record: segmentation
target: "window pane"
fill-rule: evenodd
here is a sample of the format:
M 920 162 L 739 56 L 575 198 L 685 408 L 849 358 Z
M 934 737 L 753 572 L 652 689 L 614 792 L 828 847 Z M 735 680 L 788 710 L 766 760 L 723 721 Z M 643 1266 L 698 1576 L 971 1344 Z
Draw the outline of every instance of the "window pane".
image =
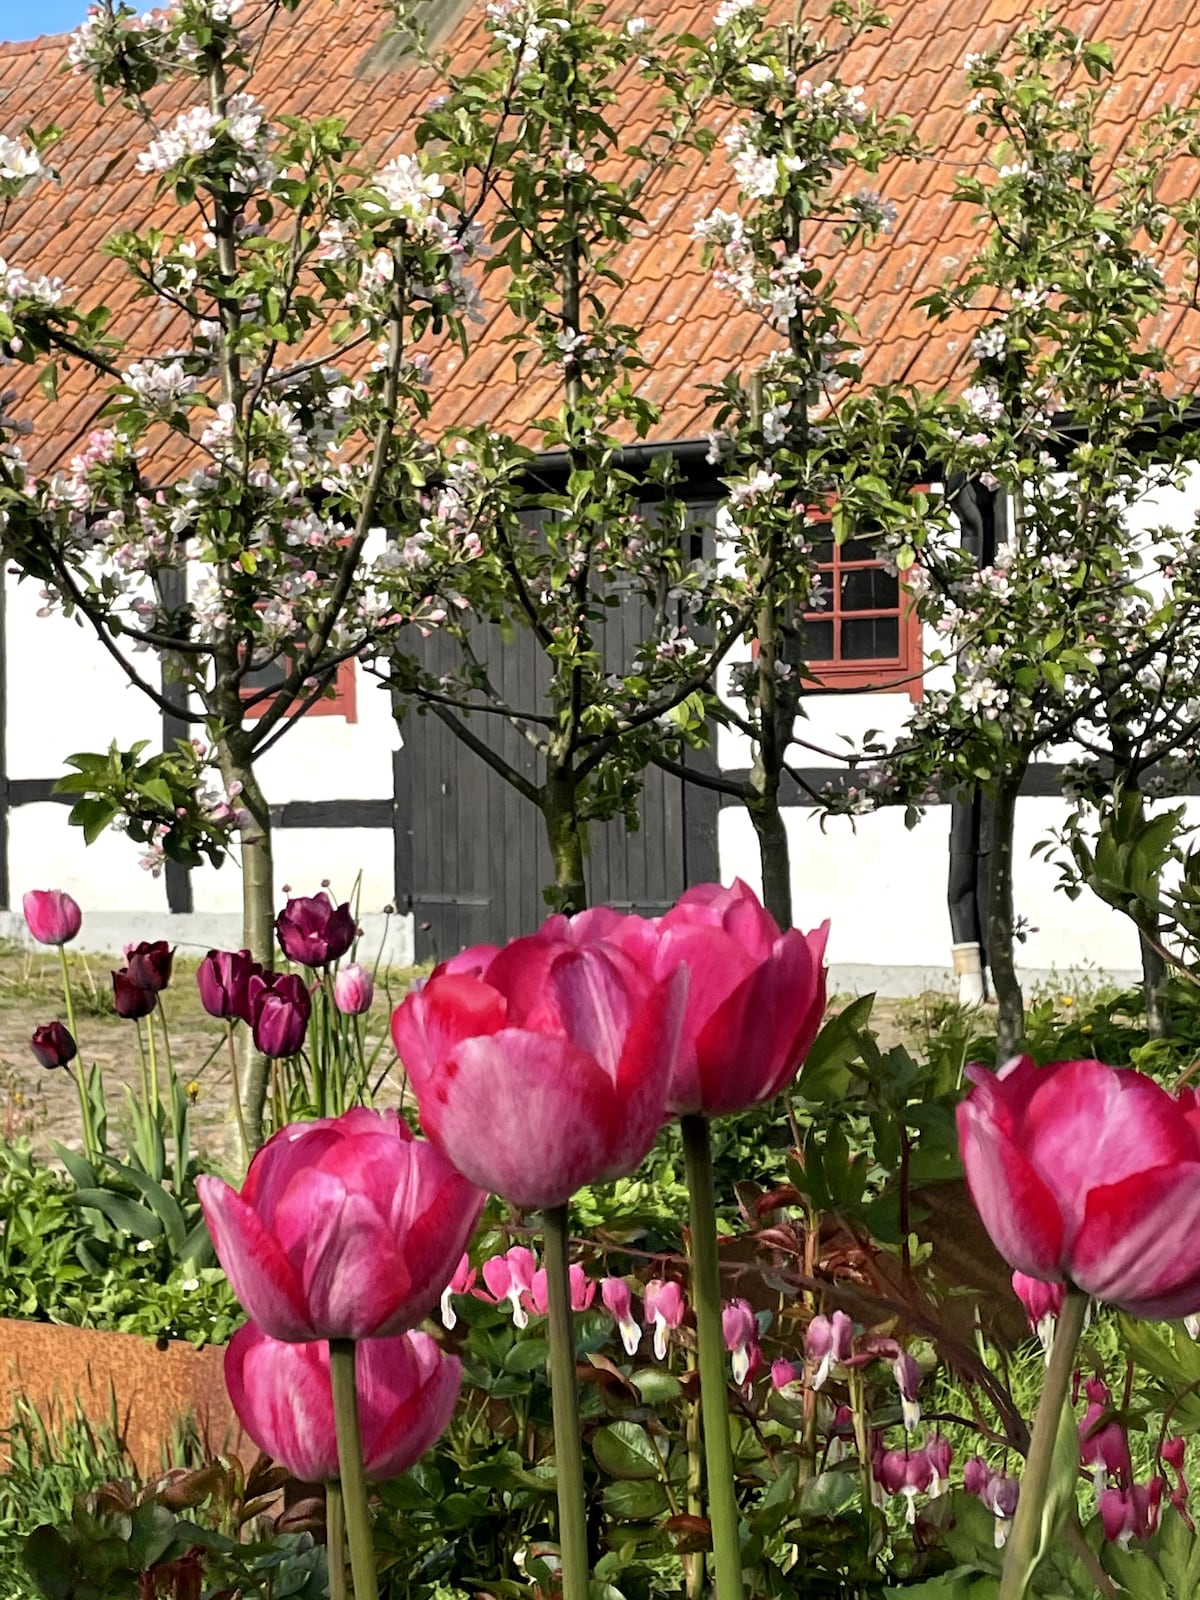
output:
M 899 607 L 899 581 L 897 576 L 890 575 L 879 567 L 851 569 L 843 573 L 841 579 L 841 609 L 848 612 Z
M 803 651 L 809 661 L 829 661 L 833 659 L 833 620 L 813 620 L 805 619 L 803 633 Z
M 841 637 L 843 658 L 851 660 L 864 660 L 879 659 L 896 660 L 899 656 L 899 618 L 865 618 L 843 621 Z
M 284 682 L 286 674 L 286 664 L 283 659 L 277 658 L 261 665 L 253 666 L 246 672 L 242 680 L 242 688 L 248 690 L 257 690 L 277 688 Z
M 877 561 L 880 555 L 877 537 L 871 535 L 848 538 L 841 548 L 840 554 L 843 561 Z
M 817 563 L 827 565 L 831 564 L 834 558 L 834 542 L 832 537 L 824 537 L 813 540 L 814 557 Z

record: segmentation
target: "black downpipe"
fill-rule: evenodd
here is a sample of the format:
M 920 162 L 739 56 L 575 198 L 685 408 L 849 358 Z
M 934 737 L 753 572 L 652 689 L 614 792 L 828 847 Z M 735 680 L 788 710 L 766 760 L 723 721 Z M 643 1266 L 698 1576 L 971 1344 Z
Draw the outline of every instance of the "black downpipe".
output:
M 956 795 L 951 801 L 947 896 L 952 942 L 957 945 L 979 944 L 984 971 L 986 972 L 987 884 L 986 860 L 991 848 L 991 804 L 976 785 Z M 960 476 L 947 482 L 949 501 L 959 521 L 963 548 L 973 556 L 977 567 L 991 566 L 996 554 L 996 495 L 977 480 L 968 481 Z

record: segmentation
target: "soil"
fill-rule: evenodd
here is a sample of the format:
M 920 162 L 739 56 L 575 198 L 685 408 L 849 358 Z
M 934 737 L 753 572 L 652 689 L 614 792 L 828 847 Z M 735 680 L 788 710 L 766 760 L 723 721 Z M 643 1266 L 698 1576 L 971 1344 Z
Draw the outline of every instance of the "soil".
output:
M 37 1025 L 64 1016 L 58 956 L 11 948 L 0 948 L 0 1138 L 7 1142 L 26 1137 L 43 1150 L 49 1140 L 80 1148 L 77 1096 L 71 1071 L 41 1069 L 29 1049 L 30 1034 Z M 191 1127 L 197 1146 L 219 1151 L 228 1141 L 229 1071 L 222 1025 L 203 1012 L 194 980 L 195 962 L 180 959 L 162 999 L 175 1067 L 183 1083 L 196 1085 Z M 118 1018 L 112 1011 L 110 971 L 121 959 L 71 953 L 69 957 L 78 1039 L 85 1062 L 100 1065 L 108 1092 L 109 1118 L 120 1126 L 125 1087 L 138 1094 L 142 1076 L 135 1023 Z M 913 1018 L 920 1002 L 879 999 L 872 1017 L 884 1050 L 905 1035 L 904 1021 Z M 412 974 L 385 974 L 369 1019 L 368 1050 L 372 1047 Z M 379 1058 L 379 1071 L 391 1056 L 390 1040 Z M 382 992 L 385 977 L 392 1001 Z
M 25 1138 L 41 1149 L 50 1140 L 80 1148 L 78 1101 L 72 1069 L 43 1069 L 31 1053 L 29 1041 L 35 1026 L 57 1018 L 65 1020 L 59 958 L 12 948 L 0 948 L 0 1139 L 9 1142 Z M 207 1015 L 200 1004 L 195 979 L 196 961 L 177 960 L 171 983 L 160 998 L 169 1033 L 171 1053 L 180 1081 L 193 1087 L 192 1136 L 199 1148 L 220 1149 L 227 1143 L 230 1074 L 223 1024 Z M 84 1061 L 102 1068 L 110 1121 L 121 1127 L 125 1088 L 141 1093 L 141 1067 L 136 1023 L 118 1018 L 112 1010 L 110 972 L 123 958 L 69 954 L 78 1041 Z M 383 979 L 395 1002 L 404 991 L 409 974 L 381 974 L 375 1005 L 368 1019 L 367 1048 L 371 1050 L 390 1013 Z M 379 1059 L 379 1071 L 391 1054 L 390 1041 Z

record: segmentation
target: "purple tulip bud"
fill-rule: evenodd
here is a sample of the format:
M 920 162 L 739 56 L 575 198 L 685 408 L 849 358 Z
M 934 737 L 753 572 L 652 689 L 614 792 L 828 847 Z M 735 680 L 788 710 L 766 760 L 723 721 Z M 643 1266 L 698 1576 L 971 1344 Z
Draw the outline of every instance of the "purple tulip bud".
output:
M 347 1015 L 358 1015 L 366 1012 L 372 1004 L 374 992 L 374 980 L 371 973 L 358 964 L 353 963 L 339 969 L 334 980 L 334 993 L 335 1005 L 340 1012 Z
M 281 948 L 289 959 L 310 967 L 321 967 L 337 960 L 350 949 L 357 935 L 357 928 L 348 902 L 334 907 L 328 895 L 323 893 L 313 897 L 290 898 L 275 922 Z
M 23 896 L 24 919 L 31 936 L 40 943 L 51 945 L 61 945 L 73 939 L 79 932 L 82 914 L 79 906 L 71 895 L 61 890 L 31 890 Z
M 159 993 L 168 985 L 172 971 L 174 951 L 169 948 L 165 940 L 151 942 L 143 942 L 125 947 L 127 969 L 133 982 L 146 989 Z
M 59 1021 L 55 1020 L 35 1028 L 30 1041 L 32 1051 L 41 1066 L 48 1069 L 63 1067 L 77 1056 L 77 1046 L 69 1030 Z
M 251 976 L 249 982 L 250 1019 L 255 1047 L 270 1058 L 281 1058 L 296 1055 L 304 1040 L 311 1011 L 311 996 L 300 975 L 265 972 Z
M 252 976 L 262 974 L 263 968 L 252 957 L 247 949 L 236 952 L 210 950 L 197 969 L 197 981 L 203 1007 L 210 1015 L 222 1019 L 238 1019 L 249 1023 L 249 984 Z
M 127 1019 L 136 1019 L 149 1015 L 158 1003 L 157 992 L 138 983 L 128 967 L 112 972 L 114 992 L 114 1007 L 118 1016 Z

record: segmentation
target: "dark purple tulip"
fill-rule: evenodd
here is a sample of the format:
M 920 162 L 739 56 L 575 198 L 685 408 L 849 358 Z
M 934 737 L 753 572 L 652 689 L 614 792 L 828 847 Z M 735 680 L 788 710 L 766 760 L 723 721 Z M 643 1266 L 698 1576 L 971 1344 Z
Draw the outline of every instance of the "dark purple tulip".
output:
M 156 993 L 161 992 L 169 983 L 172 970 L 174 952 L 164 940 L 152 942 L 143 942 L 125 947 L 128 971 L 133 982 Z
M 130 969 L 126 967 L 112 973 L 114 992 L 114 1007 L 118 1016 L 127 1019 L 136 1019 L 149 1015 L 157 1004 L 157 991 L 146 987 L 136 981 Z
M 357 934 L 357 927 L 348 902 L 334 907 L 328 895 L 323 892 L 316 896 L 291 898 L 275 922 L 281 948 L 289 959 L 310 967 L 321 967 L 337 960 L 351 948 Z
M 249 985 L 249 1008 L 255 1048 L 270 1058 L 282 1058 L 296 1054 L 303 1043 L 311 1011 L 311 997 L 303 979 L 298 974 L 279 974 L 266 972 L 252 976 Z
M 255 961 L 247 949 L 236 952 L 210 950 L 197 969 L 197 981 L 203 1006 L 210 1015 L 222 1019 L 236 1018 L 246 1022 L 250 1021 L 249 986 L 251 977 L 263 972 L 261 965 Z
M 69 1030 L 58 1020 L 38 1026 L 34 1031 L 30 1041 L 32 1051 L 41 1066 L 48 1069 L 66 1066 L 77 1054 L 77 1046 Z

